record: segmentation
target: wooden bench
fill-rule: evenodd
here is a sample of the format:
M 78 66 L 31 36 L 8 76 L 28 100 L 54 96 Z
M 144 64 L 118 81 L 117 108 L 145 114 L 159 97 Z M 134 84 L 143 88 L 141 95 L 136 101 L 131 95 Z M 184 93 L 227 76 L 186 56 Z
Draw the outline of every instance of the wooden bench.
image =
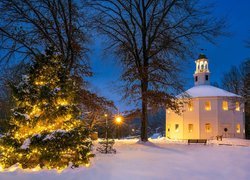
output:
M 190 145 L 192 143 L 203 143 L 205 146 L 207 143 L 207 139 L 188 139 L 188 145 Z

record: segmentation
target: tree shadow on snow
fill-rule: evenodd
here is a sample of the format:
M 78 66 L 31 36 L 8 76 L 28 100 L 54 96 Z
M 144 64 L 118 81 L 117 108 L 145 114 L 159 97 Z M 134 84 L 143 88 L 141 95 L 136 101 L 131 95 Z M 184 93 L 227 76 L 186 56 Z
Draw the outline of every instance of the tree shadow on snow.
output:
M 177 150 L 176 146 L 174 147 L 168 147 L 160 146 L 154 143 L 147 141 L 148 142 L 144 142 L 140 140 L 135 143 L 141 145 L 148 147 L 155 148 L 157 149 L 166 151 L 171 152 L 182 154 L 183 154 L 187 153 L 183 150 L 185 149 L 181 150 L 178 148 Z

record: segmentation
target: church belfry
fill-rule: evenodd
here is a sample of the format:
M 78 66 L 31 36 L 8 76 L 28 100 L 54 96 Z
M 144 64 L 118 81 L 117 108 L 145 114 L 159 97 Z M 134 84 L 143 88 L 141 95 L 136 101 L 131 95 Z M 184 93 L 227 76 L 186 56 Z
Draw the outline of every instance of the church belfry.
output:
M 194 74 L 194 78 L 195 86 L 200 85 L 210 85 L 210 74 L 208 66 L 208 61 L 207 57 L 203 54 L 200 54 L 197 60 L 195 61 L 196 65 L 196 69 Z

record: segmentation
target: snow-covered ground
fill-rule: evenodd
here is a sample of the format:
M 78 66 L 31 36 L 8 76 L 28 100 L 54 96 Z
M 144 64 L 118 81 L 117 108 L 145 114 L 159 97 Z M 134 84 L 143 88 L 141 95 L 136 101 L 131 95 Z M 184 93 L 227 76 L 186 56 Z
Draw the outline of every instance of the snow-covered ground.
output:
M 246 180 L 250 178 L 250 141 L 247 140 L 225 139 L 221 142 L 215 141 L 210 141 L 208 145 L 187 145 L 185 141 L 167 141 L 164 139 L 159 139 L 143 144 L 137 142 L 138 140 L 133 139 L 131 140 L 122 140 L 116 141 L 117 154 L 107 155 L 97 153 L 95 158 L 92 159 L 91 166 L 87 168 L 85 167 L 74 169 L 67 169 L 59 174 L 55 171 L 44 170 L 37 172 L 26 172 L 21 170 L 17 170 L 13 172 L 0 172 L 0 180 L 53 180 L 57 179 L 68 180 L 84 180 L 82 179 L 91 180 L 106 180 L 113 179 L 118 180 L 122 179 L 127 180 L 140 179 L 147 180 L 168 179 L 172 180 L 177 179 L 214 179 L 229 179 Z M 217 145 L 219 144 L 227 144 L 225 145 Z

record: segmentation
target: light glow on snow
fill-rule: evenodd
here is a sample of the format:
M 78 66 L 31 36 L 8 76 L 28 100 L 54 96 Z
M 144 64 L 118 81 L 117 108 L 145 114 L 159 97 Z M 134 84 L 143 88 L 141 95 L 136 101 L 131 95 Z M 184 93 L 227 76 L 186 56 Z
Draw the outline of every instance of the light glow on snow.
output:
M 212 140 L 206 146 L 202 145 L 187 145 L 187 141 L 181 140 L 175 141 L 162 138 L 152 140 L 146 143 L 138 142 L 138 139 L 124 140 L 116 140 L 115 147 L 118 153 L 113 155 L 107 155 L 96 153 L 96 157 L 92 159 L 92 165 L 86 164 L 86 166 L 72 169 L 71 167 L 65 169 L 56 171 L 54 170 L 43 169 L 38 171 L 17 169 L 15 172 L 7 172 L 7 171 L 0 173 L 0 179 L 17 180 L 37 180 L 72 179 L 76 180 L 89 179 L 121 180 L 134 179 L 142 179 L 146 180 L 159 179 L 240 179 L 249 179 L 250 173 L 249 169 L 250 149 L 250 141 L 242 139 L 223 139 L 222 141 Z M 236 161 L 238 165 L 234 165 Z

